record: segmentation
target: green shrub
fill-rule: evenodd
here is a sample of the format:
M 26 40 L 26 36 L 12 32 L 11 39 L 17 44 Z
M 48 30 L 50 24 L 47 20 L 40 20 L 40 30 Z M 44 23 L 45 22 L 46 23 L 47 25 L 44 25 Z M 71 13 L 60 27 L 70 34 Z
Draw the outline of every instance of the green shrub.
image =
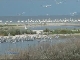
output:
M 47 32 L 51 31 L 47 28 L 43 30 L 43 32 Z

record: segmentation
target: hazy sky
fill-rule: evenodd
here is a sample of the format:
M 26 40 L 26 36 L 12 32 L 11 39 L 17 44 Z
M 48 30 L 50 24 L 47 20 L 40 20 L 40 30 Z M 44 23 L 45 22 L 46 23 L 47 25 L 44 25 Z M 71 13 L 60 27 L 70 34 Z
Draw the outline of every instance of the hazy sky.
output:
M 80 12 L 80 0 L 78 3 L 77 0 L 68 0 L 60 4 L 55 4 L 57 3 L 53 0 L 0 0 L 0 16 L 16 16 L 22 14 L 24 16 L 32 16 L 36 15 L 34 16 L 39 15 L 46 15 L 47 14 L 52 15 L 56 15 L 69 14 L 75 12 Z M 42 7 L 47 5 L 51 5 L 52 6 L 45 8 L 47 7 Z M 60 0 L 56 0 L 59 2 L 60 2 Z

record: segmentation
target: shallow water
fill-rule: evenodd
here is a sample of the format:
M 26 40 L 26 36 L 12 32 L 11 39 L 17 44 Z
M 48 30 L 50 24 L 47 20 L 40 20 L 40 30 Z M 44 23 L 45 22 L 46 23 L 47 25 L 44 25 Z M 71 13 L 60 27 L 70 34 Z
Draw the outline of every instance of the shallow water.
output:
M 0 43 L 0 54 L 2 54 L 6 53 L 11 49 L 19 48 L 20 49 L 24 49 L 28 47 L 28 45 L 31 46 L 35 46 L 39 44 L 40 43 L 44 42 L 45 41 L 41 41 L 39 43 L 39 40 L 42 40 L 40 39 L 38 40 L 30 41 L 19 42 L 13 43 Z M 75 29 L 80 29 L 80 27 L 78 26 L 40 26 L 36 27 L 32 27 L 34 28 L 30 27 L 29 28 L 29 29 L 34 30 L 44 30 L 45 28 L 54 29 L 72 29 L 77 28 Z M 69 37 L 62 37 L 56 38 L 54 37 L 50 40 L 48 40 L 46 41 L 52 44 L 59 43 L 59 42 L 63 42 L 70 41 L 70 39 L 72 39 L 73 41 L 73 37 L 71 35 L 71 38 Z M 78 40 L 80 38 L 76 36 Z M 23 29 L 22 27 L 21 29 Z
M 34 30 L 43 30 L 47 28 L 52 29 L 72 29 L 77 28 L 75 29 L 80 29 L 80 26 L 39 26 L 37 27 L 38 26 L 35 27 L 31 28 L 33 27 L 29 27 L 29 29 Z
M 15 48 L 20 49 L 22 49 L 20 50 L 28 48 L 29 46 L 33 46 L 33 47 L 38 45 L 39 44 L 45 42 L 43 43 L 49 42 L 47 43 L 54 44 L 61 43 L 62 42 L 63 43 L 68 41 L 69 43 L 70 39 L 73 39 L 73 37 L 61 37 L 57 38 L 53 37 L 52 39 L 44 39 L 42 40 L 40 39 L 32 41 L 26 41 L 22 42 L 10 43 L 11 42 L 7 43 L 6 42 L 4 43 L 0 43 L 0 54 L 4 54 L 7 53 L 7 55 L 9 51 L 13 49 L 17 49 Z M 78 36 L 77 39 L 79 38 Z

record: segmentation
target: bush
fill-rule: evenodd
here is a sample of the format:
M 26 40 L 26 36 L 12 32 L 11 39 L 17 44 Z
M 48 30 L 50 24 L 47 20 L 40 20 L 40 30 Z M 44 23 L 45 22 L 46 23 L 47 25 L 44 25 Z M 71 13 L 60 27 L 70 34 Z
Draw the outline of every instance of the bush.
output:
M 64 30 L 54 30 L 53 33 L 56 34 L 69 34 L 74 33 L 70 30 L 62 29 Z
M 49 32 L 50 31 L 47 27 L 44 31 L 43 29 L 43 32 Z
M 11 34 L 9 35 L 15 36 L 16 35 L 25 34 L 23 33 L 30 34 L 36 34 L 36 32 L 34 32 L 31 30 L 23 30 L 11 28 L 12 29 L 6 29 L 8 30 L 2 29 L 0 31 L 0 35 L 3 36 L 8 36 L 9 32 Z

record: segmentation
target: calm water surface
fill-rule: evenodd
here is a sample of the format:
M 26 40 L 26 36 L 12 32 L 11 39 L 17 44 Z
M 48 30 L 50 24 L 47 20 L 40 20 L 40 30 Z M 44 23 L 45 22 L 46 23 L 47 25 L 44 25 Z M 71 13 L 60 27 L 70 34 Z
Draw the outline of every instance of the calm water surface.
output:
M 54 38 L 56 37 L 53 38 L 50 40 L 47 39 L 46 41 L 40 40 L 42 39 L 31 41 L 26 41 L 22 42 L 10 43 L 0 43 L 0 54 L 8 53 L 9 51 L 9 50 L 18 48 L 21 49 L 25 49 L 29 47 L 29 46 L 33 46 L 33 47 L 38 45 L 38 44 L 43 42 L 46 43 L 47 42 L 51 44 L 54 44 L 62 42 L 62 43 L 67 41 L 71 41 L 70 40 L 69 38 Z
M 73 28 L 78 29 L 80 29 L 80 26 L 41 26 L 37 27 L 32 27 L 34 28 L 30 27 L 29 29 L 34 30 L 43 30 L 47 28 L 52 29 L 75 29 Z

